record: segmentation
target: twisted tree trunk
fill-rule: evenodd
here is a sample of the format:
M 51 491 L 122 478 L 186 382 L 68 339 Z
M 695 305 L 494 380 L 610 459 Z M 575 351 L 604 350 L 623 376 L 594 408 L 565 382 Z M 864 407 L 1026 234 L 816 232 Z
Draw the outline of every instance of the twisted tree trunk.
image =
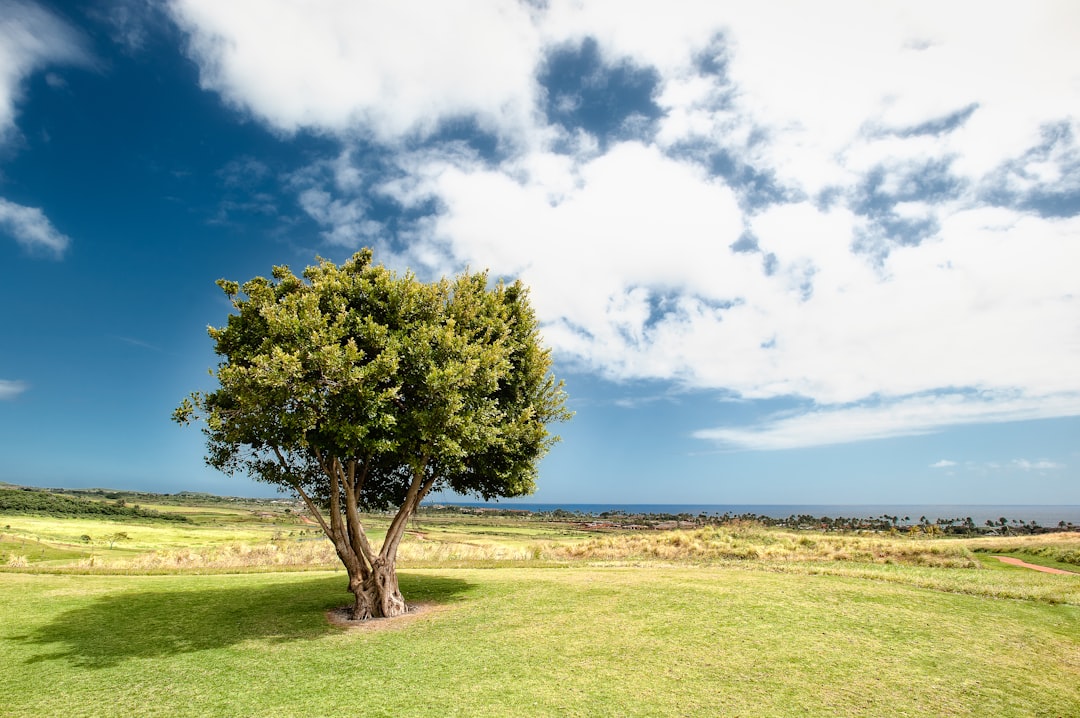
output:
M 327 459 L 319 455 L 320 464 L 330 478 L 329 510 L 326 518 L 298 482 L 293 486 L 331 541 L 349 576 L 348 590 L 356 597 L 351 612 L 352 620 L 400 616 L 410 610 L 400 591 L 396 571 L 397 551 L 404 534 L 408 519 L 434 484 L 434 477 L 425 477 L 426 459 L 416 467 L 405 498 L 391 522 L 381 549 L 376 555 L 362 526 L 357 501 L 366 470 L 358 473 L 355 460 L 343 463 L 334 457 Z
M 393 617 L 406 613 L 409 609 L 399 589 L 395 564 L 378 558 L 366 579 L 350 577 L 349 590 L 355 595 L 355 604 L 352 610 L 352 620 L 365 620 L 370 618 Z

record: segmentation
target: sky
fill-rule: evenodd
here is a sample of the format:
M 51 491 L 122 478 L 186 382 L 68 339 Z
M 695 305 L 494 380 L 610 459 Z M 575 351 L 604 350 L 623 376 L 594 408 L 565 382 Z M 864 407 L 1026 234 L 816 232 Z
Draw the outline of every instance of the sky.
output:
M 525 281 L 575 418 L 552 428 L 562 438 L 541 464 L 536 502 L 852 504 L 883 503 L 1080 504 L 1080 4 L 1073 2 L 774 1 L 490 0 L 486 2 L 217 0 L 43 2 L 0 0 L 0 475 L 0 481 L 29 485 L 270 495 L 272 488 L 206 468 L 202 433 L 170 422 L 171 410 L 192 390 L 213 390 L 216 359 L 205 327 L 224 324 L 231 307 L 213 281 L 267 276 L 275 263 L 301 270 L 320 256 L 341 262 L 365 246 L 386 266 L 431 280 L 470 268 Z

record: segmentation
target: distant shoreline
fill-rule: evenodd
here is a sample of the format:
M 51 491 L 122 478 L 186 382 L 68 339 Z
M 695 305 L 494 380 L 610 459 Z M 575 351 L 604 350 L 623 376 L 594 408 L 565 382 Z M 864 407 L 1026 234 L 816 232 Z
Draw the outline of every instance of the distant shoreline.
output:
M 559 510 L 596 517 L 605 512 L 622 512 L 629 515 L 648 514 L 731 516 L 752 515 L 780 519 L 796 516 L 859 518 L 897 517 L 899 522 L 910 524 L 920 523 L 923 516 L 931 524 L 943 520 L 971 518 L 977 526 L 984 526 L 987 520 L 996 522 L 1005 517 L 1011 526 L 1015 521 L 1027 524 L 1034 522 L 1043 527 L 1056 527 L 1061 522 L 1080 526 L 1080 505 L 1064 504 L 742 504 L 598 503 L 513 501 L 491 502 L 473 502 L 457 500 L 434 500 L 429 498 L 421 505 L 428 507 L 439 505 L 541 513 Z M 114 500 L 122 498 L 132 503 L 173 503 L 188 500 L 207 500 L 232 504 L 246 502 L 271 505 L 292 503 L 296 500 L 283 494 L 273 497 L 239 497 L 187 491 L 172 494 L 124 489 L 46 487 L 16 484 L 0 481 L 0 488 L 41 490 L 99 500 Z
M 942 520 L 970 518 L 978 525 L 985 525 L 986 520 L 997 522 L 1004 517 L 1010 522 L 1035 523 L 1048 527 L 1063 522 L 1080 525 L 1080 505 L 920 504 L 668 504 L 649 503 L 638 504 L 505 501 L 501 502 L 425 501 L 423 506 L 452 506 L 501 510 L 521 510 L 536 513 L 551 512 L 559 510 L 593 516 L 605 513 L 621 512 L 629 515 L 644 514 L 680 514 L 716 516 L 727 514 L 737 516 L 749 514 L 779 519 L 794 516 L 872 518 L 895 515 L 902 523 L 919 523 L 924 516 L 930 524 Z

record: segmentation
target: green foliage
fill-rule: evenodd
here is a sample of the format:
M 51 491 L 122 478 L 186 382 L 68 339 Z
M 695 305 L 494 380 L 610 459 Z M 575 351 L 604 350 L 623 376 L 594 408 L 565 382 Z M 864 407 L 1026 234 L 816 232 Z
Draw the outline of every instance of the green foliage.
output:
M 117 542 L 130 540 L 130 536 L 125 532 L 116 532 L 105 537 L 105 539 L 108 543 L 111 550 Z
M 297 278 L 286 266 L 274 266 L 271 280 L 259 276 L 243 284 L 219 280 L 235 309 L 224 327 L 208 330 L 221 361 L 215 373 L 220 389 L 191 395 L 173 414 L 181 424 L 197 416 L 205 420 L 209 464 L 228 474 L 240 473 L 296 491 L 331 541 L 348 572 L 356 599 L 355 618 L 393 615 L 406 609 L 392 574 L 407 519 L 430 491 L 444 488 L 486 499 L 526 495 L 535 489 L 536 464 L 556 439 L 548 434 L 547 423 L 569 418 L 562 386 L 549 374 L 550 356 L 539 344 L 538 325 L 521 283 L 488 285 L 488 275 L 467 273 L 434 283 L 419 282 L 411 273 L 400 275 L 372 262 L 371 250 L 362 250 L 340 266 L 324 259 Z M 377 553 L 368 538 L 358 511 L 396 507 L 397 512 Z
M 191 396 L 173 415 L 180 423 L 200 414 L 207 423 L 208 463 L 227 473 L 242 472 L 269 483 L 306 490 L 326 500 L 330 491 L 327 474 L 335 461 L 357 463 L 366 474 L 357 501 L 362 506 L 382 508 L 402 504 L 412 479 L 422 474 L 428 490 L 446 488 L 487 498 L 525 495 L 534 490 L 535 464 L 553 442 L 545 425 L 568 418 L 562 388 L 548 372 L 551 358 L 539 345 L 537 322 L 520 283 L 489 288 L 487 274 L 469 274 L 430 284 L 371 263 L 371 250 L 363 250 L 339 267 L 325 259 L 304 271 L 302 280 L 284 266 L 274 267 L 271 280 L 259 277 L 242 284 L 218 281 L 237 309 L 224 327 L 209 329 L 222 361 L 216 371 L 220 389 Z
M 0 514 L 25 514 L 72 518 L 81 517 L 103 518 L 115 520 L 142 519 L 182 522 L 190 521 L 186 516 L 136 507 L 127 507 L 120 502 L 112 503 L 79 499 L 31 489 L 8 489 L 0 488 Z

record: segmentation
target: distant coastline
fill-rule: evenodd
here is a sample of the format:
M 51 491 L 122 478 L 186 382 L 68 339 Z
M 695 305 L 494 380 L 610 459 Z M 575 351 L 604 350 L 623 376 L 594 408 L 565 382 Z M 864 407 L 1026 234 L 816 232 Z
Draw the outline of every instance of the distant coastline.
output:
M 863 518 L 886 516 L 896 516 L 904 523 L 917 523 L 924 517 L 932 524 L 939 519 L 970 518 L 979 525 L 1002 518 L 1026 523 L 1035 522 L 1042 526 L 1056 526 L 1060 521 L 1080 525 L 1080 505 L 998 505 L 950 504 L 667 504 L 573 503 L 426 501 L 425 506 L 439 505 L 506 510 L 522 510 L 538 513 L 560 510 L 592 516 L 619 511 L 629 515 L 642 514 L 679 514 L 720 516 L 726 513 L 735 516 L 750 514 L 775 518 L 804 515 L 819 517 L 840 517 Z

